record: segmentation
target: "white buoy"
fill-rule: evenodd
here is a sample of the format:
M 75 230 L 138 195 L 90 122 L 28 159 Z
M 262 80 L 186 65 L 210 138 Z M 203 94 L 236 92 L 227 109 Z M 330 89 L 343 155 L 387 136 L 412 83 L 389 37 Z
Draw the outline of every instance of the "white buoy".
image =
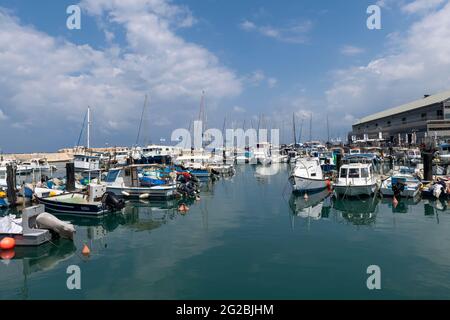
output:
M 128 192 L 124 191 L 122 191 L 121 194 L 127 197 L 131 196 L 130 195 Z
M 141 199 L 148 199 L 150 195 L 149 193 L 144 193 L 146 194 L 142 194 L 138 197 Z

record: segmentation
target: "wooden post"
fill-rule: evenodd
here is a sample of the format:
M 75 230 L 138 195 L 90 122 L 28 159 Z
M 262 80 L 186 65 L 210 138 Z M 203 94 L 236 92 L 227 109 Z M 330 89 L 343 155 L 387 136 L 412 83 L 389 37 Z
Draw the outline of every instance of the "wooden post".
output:
M 75 191 L 75 168 L 74 163 L 67 163 L 66 166 L 66 191 L 73 192 L 71 191 Z
M 342 155 L 339 153 L 337 153 L 336 156 L 336 168 L 338 176 L 339 176 L 340 166 L 341 168 L 342 162 Z
M 10 206 L 15 206 L 17 201 L 16 186 L 16 169 L 15 165 L 9 164 L 8 164 L 6 168 L 7 168 L 7 196 Z
M 433 179 L 432 171 L 432 167 L 433 153 L 424 151 L 423 150 L 422 155 L 424 170 L 424 180 L 427 181 L 432 181 Z

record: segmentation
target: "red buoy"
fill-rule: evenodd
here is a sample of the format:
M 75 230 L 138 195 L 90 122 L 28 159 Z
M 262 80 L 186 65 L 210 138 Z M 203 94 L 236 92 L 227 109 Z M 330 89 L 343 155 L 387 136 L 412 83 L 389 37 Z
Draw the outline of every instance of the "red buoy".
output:
M 5 250 L 9 250 L 14 248 L 15 246 L 15 239 L 10 237 L 4 237 L 0 242 L 0 249 Z
M 3 250 L 5 251 L 0 251 L 0 258 L 4 260 L 9 260 L 13 259 L 15 255 L 15 251 L 13 250 Z

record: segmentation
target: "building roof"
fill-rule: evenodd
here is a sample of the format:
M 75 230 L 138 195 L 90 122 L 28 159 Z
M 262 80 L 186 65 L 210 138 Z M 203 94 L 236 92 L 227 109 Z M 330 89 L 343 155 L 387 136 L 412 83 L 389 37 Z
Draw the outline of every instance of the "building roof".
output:
M 387 117 L 390 116 L 412 110 L 442 102 L 450 99 L 450 90 L 444 92 L 429 96 L 406 104 L 379 112 L 362 118 L 353 125 L 356 125 Z

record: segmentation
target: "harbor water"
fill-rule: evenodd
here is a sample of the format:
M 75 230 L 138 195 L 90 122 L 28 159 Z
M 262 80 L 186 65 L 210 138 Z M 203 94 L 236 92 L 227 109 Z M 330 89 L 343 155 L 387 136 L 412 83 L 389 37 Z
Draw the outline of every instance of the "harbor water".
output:
M 128 203 L 123 212 L 109 215 L 99 219 L 66 217 L 61 218 L 73 223 L 78 231 L 74 241 L 56 240 L 38 248 L 16 248 L 13 260 L 0 260 L 0 299 L 418 299 L 450 299 L 450 213 L 445 202 L 439 201 L 401 199 L 398 205 L 394 206 L 391 199 L 371 198 L 360 200 L 332 200 L 326 193 L 309 195 L 308 199 L 292 195 L 288 181 L 289 165 L 283 165 L 277 174 L 265 176 L 261 166 L 237 165 L 235 176 L 203 184 L 200 201 L 188 203 L 190 210 L 184 214 L 177 211 L 178 200 L 166 202 L 141 201 Z M 81 274 L 81 290 L 69 290 L 67 286 L 67 268 L 72 265 L 80 266 Z M 367 286 L 367 268 L 372 265 L 380 266 L 381 275 L 381 290 L 369 290 Z M 85 243 L 92 251 L 88 258 L 80 253 Z

